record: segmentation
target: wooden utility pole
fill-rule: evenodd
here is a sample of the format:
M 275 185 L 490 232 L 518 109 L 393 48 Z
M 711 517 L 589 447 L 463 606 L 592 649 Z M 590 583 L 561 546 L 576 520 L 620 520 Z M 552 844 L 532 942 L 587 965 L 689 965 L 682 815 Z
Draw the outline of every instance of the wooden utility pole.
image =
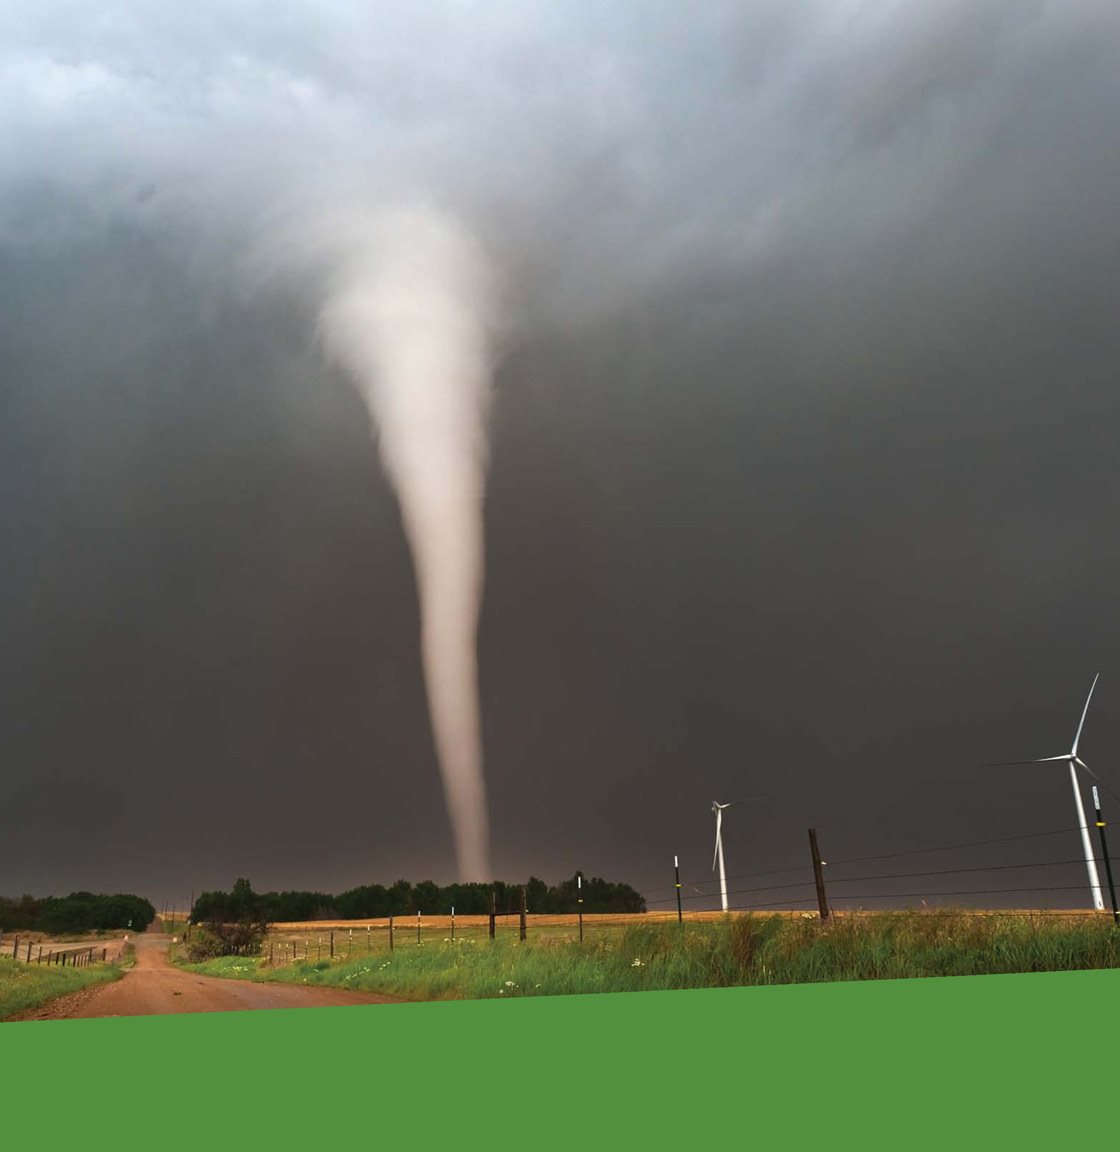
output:
M 582 885 L 582 873 L 577 873 L 577 904 L 579 924 L 579 940 L 582 945 L 584 935 L 583 926 L 583 908 Z
M 489 918 L 489 936 L 492 941 L 495 937 L 496 905 L 496 889 L 492 889 L 491 894 L 491 898 Z
M 819 851 L 816 832 L 816 828 L 809 828 L 808 832 L 811 851 L 812 861 L 820 918 L 822 922 L 828 920 L 830 915 L 826 894 L 823 872 L 823 866 Z
M 1097 786 L 1093 784 L 1092 791 L 1096 816 L 1096 821 L 1106 873 L 1114 919 L 1114 923 L 1120 924 L 1120 913 L 1118 907 L 1105 830 L 1106 824 L 1103 818 Z
M 674 855 L 675 881 L 676 897 L 678 912 L 678 922 L 683 925 L 683 918 L 681 889 L 679 863 L 679 857 Z
M 522 943 L 526 940 L 527 924 L 527 896 L 526 887 L 522 886 L 520 890 L 520 907 L 519 930 L 519 938 Z

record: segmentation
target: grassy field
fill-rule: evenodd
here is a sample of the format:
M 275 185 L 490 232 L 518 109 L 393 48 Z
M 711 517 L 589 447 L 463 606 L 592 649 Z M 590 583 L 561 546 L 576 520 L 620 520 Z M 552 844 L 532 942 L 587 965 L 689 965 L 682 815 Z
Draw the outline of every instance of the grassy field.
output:
M 19 1012 L 90 985 L 115 980 L 123 973 L 120 965 L 99 963 L 77 968 L 29 964 L 6 957 L 0 957 L 0 1021 Z
M 1120 967 L 1120 933 L 1109 918 L 922 910 L 838 917 L 823 925 L 816 918 L 744 915 L 687 922 L 683 928 L 667 921 L 598 925 L 580 945 L 569 924 L 534 925 L 525 944 L 507 929 L 493 942 L 483 933 L 457 931 L 455 942 L 430 930 L 419 946 L 402 925 L 391 953 L 384 938 L 376 950 L 355 949 L 348 958 L 349 929 L 336 927 L 336 954 L 333 960 L 316 947 L 318 935 L 305 931 L 300 939 L 312 946 L 311 959 L 282 964 L 276 943 L 295 938 L 289 926 L 265 946 L 265 957 L 226 957 L 187 967 L 216 976 L 338 986 L 376 991 L 408 1000 L 515 997 L 519 996 L 1064 970 Z

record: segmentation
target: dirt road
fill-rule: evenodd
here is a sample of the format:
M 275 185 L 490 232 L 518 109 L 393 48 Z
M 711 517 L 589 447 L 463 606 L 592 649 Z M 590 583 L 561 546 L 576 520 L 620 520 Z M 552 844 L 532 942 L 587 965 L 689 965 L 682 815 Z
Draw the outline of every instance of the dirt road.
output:
M 168 963 L 167 950 L 171 938 L 167 935 L 147 933 L 133 938 L 136 948 L 136 965 L 118 981 L 81 990 L 16 1016 L 12 1020 L 64 1019 L 306 1007 L 392 1003 L 391 998 L 376 994 L 328 988 L 278 984 L 262 984 L 203 976 L 178 969 Z

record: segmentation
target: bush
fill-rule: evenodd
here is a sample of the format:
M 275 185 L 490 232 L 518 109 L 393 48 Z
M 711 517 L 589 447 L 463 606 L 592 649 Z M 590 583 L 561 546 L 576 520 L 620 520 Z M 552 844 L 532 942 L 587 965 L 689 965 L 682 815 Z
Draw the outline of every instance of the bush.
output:
M 188 938 L 184 941 L 188 957 L 191 962 L 199 962 L 222 956 L 235 955 L 255 955 L 259 953 L 267 932 L 267 924 L 259 922 L 226 924 L 214 923 L 193 926 Z

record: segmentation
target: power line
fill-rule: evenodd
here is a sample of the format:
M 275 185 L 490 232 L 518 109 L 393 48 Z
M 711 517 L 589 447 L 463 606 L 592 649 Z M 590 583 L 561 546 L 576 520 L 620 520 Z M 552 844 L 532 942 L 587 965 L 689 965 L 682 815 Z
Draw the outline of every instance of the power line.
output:
M 1084 891 L 1084 884 L 1070 886 L 1056 886 L 1016 888 L 1003 888 L 924 892 L 886 893 L 874 894 L 846 895 L 838 898 L 846 901 L 919 898 L 933 897 L 1025 893 L 1069 891 Z M 761 908 L 774 907 L 781 907 L 787 904 L 816 903 L 816 895 L 812 897 L 763 902 L 737 907 L 736 911 L 749 911 Z
M 1011 836 L 966 842 L 943 846 L 848 858 L 830 861 L 830 866 L 839 866 L 845 864 L 883 859 L 897 858 L 911 855 L 926 854 L 1028 839 L 1034 839 L 1080 831 L 1080 825 L 1045 832 L 1017 834 Z
M 830 879 L 830 883 L 841 884 L 959 874 L 994 872 L 1084 864 L 1082 858 L 1026 863 L 975 866 L 901 873 L 879 874 Z M 777 891 L 806 887 L 814 881 L 809 880 L 796 882 L 739 889 L 729 892 L 728 896 L 735 895 Z M 685 896 L 684 900 L 713 899 L 719 894 L 714 892 Z M 664 903 L 669 902 L 664 899 L 659 901 L 647 901 L 647 903 Z M 840 898 L 849 898 L 840 893 Z
M 1080 831 L 1080 825 L 1041 832 L 1015 834 L 1008 836 L 923 848 L 834 860 L 827 862 L 830 868 L 858 862 L 900 858 L 913 855 L 928 854 L 1023 840 L 1037 839 Z M 806 864 L 736 875 L 727 878 L 729 883 L 800 871 L 810 871 L 810 866 Z M 709 878 L 681 882 L 702 895 L 709 896 L 719 894 L 703 892 L 697 885 L 714 885 L 718 881 Z M 648 892 L 672 891 L 675 885 L 665 885 L 644 889 Z M 664 899 L 647 899 L 647 903 L 664 903 Z
M 742 880 L 753 879 L 790 872 L 809 870 L 809 865 L 800 864 L 782 868 L 771 869 L 759 872 L 735 875 L 727 878 L 729 883 Z M 718 880 L 710 878 L 691 881 L 682 881 L 682 886 L 695 888 L 696 885 L 709 884 L 717 884 Z M 645 889 L 645 891 L 651 892 L 666 891 L 675 888 L 675 885 L 662 885 Z

